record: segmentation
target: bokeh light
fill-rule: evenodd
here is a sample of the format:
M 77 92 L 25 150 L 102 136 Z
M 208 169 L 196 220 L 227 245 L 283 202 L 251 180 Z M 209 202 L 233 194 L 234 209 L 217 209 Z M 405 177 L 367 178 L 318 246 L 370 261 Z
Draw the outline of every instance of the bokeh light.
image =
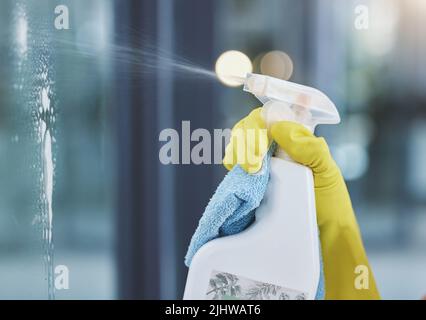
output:
M 358 144 L 352 143 L 344 143 L 332 149 L 333 156 L 335 160 L 339 166 L 346 181 L 351 181 L 356 180 L 360 178 L 367 172 L 369 164 L 369 156 L 367 150 L 364 146 Z
M 356 114 L 352 114 L 346 118 L 344 130 L 345 130 L 345 137 L 347 142 L 355 143 L 365 147 L 369 146 L 374 136 L 376 130 L 375 125 L 372 119 L 367 115 L 363 113 Z
M 215 71 L 217 76 L 222 83 L 228 86 L 234 87 L 242 85 L 242 78 L 245 78 L 246 74 L 252 72 L 253 68 L 251 60 L 243 53 L 239 51 L 234 50 L 230 50 L 225 52 L 220 55 L 216 62 Z
M 399 21 L 399 14 L 397 1 L 393 0 L 374 0 L 369 5 L 370 10 L 369 17 L 370 24 L 369 25 L 368 32 L 364 33 L 360 33 L 360 35 L 364 35 L 364 45 L 368 52 L 370 54 L 374 56 L 383 56 L 391 52 L 396 43 L 396 31 Z
M 270 76 L 281 79 L 286 80 L 290 79 L 293 73 L 293 63 L 289 55 L 284 52 L 276 50 L 269 52 L 262 57 L 260 64 L 260 70 L 262 74 Z

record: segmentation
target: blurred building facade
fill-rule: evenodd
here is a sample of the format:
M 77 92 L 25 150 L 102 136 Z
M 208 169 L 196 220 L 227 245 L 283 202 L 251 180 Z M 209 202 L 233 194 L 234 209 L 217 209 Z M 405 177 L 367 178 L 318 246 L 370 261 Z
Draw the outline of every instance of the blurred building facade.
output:
M 61 1 L 4 1 L 0 5 L 1 61 L 11 61 L 0 65 L 0 236 L 0 298 L 47 298 L 42 246 L 38 221 L 40 197 L 40 147 L 34 135 L 40 59 L 47 56 L 52 92 L 50 97 L 55 115 L 53 148 L 55 168 L 53 207 L 55 265 L 67 265 L 70 271 L 70 290 L 55 291 L 58 299 L 178 298 L 182 296 L 187 270 L 183 263 L 186 248 L 205 206 L 226 171 L 219 165 L 162 165 L 158 159 L 160 131 L 165 128 L 181 129 L 182 121 L 190 120 L 192 129 L 229 128 L 259 104 L 237 88 L 226 87 L 217 81 L 162 67 L 163 62 L 178 58 L 211 70 L 221 52 L 233 49 L 243 52 L 253 61 L 254 72 L 262 72 L 262 60 L 268 52 L 282 51 L 289 59 L 286 66 L 290 80 L 317 87 L 327 93 L 337 105 L 342 118 L 341 125 L 318 128 L 317 134 L 325 136 L 347 182 L 366 246 L 383 298 L 417 299 L 426 293 L 426 251 L 426 171 L 421 167 L 426 161 L 426 68 L 424 62 L 426 41 L 422 35 L 426 29 L 426 7 L 423 0 L 384 0 L 318 1 L 260 0 L 158 1 L 75 0 L 69 3 L 71 30 L 61 31 L 53 29 L 54 9 Z M 360 28 L 354 23 L 366 7 L 368 11 L 368 28 Z M 140 52 L 142 60 L 131 62 L 127 52 Z

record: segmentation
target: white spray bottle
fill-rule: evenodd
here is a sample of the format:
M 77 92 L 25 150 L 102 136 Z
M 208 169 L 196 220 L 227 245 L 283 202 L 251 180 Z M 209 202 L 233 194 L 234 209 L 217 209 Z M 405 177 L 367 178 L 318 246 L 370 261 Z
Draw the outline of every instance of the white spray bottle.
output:
M 215 239 L 203 245 L 193 257 L 187 278 L 184 299 L 314 299 L 318 286 L 320 274 L 320 260 L 318 231 L 316 215 L 313 176 L 310 169 L 291 160 L 282 149 L 278 149 L 271 159 L 270 170 L 270 178 L 265 196 L 256 212 L 256 220 L 251 226 L 239 234 Z M 306 86 L 257 74 L 248 74 L 244 83 L 244 90 L 252 93 L 264 104 L 262 114 L 269 128 L 275 122 L 284 120 L 298 122 L 313 131 L 318 124 L 335 124 L 340 122 L 340 117 L 332 101 L 320 91 Z

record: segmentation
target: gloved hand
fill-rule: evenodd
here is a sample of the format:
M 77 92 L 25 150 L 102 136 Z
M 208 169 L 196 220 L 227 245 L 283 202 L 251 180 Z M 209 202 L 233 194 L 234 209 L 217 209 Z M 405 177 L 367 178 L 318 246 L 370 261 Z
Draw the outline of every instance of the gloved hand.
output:
M 276 123 L 271 127 L 269 134 L 265 133 L 266 125 L 262 118 L 259 107 L 238 123 L 233 129 L 232 137 L 236 137 L 235 130 L 244 131 L 250 129 L 262 136 L 259 140 L 269 139 L 260 146 L 252 145 L 258 142 L 249 135 L 245 136 L 238 133 L 239 140 L 233 139 L 226 149 L 224 162 L 227 169 L 231 169 L 235 164 L 239 163 L 246 172 L 253 173 L 259 170 L 262 164 L 261 160 L 266 153 L 271 139 L 273 140 L 295 161 L 311 168 L 313 172 L 317 215 L 324 266 L 326 299 L 380 299 L 372 271 L 369 265 L 346 185 L 338 167 L 332 158 L 325 140 L 314 136 L 310 131 L 300 124 L 285 121 Z M 356 287 L 356 283 L 359 270 L 368 271 L 368 289 Z M 238 153 L 242 146 L 247 146 L 247 154 L 243 157 L 238 157 Z M 246 161 L 249 157 L 248 153 L 255 153 L 250 162 Z
M 223 163 L 228 170 L 232 169 L 234 165 L 238 164 L 247 172 L 252 174 L 257 172 L 261 169 L 263 158 L 266 154 L 269 148 L 271 142 L 268 136 L 268 132 L 266 128 L 266 124 L 261 115 L 261 108 L 257 108 L 251 112 L 248 116 L 239 121 L 232 130 L 230 142 L 226 148 Z

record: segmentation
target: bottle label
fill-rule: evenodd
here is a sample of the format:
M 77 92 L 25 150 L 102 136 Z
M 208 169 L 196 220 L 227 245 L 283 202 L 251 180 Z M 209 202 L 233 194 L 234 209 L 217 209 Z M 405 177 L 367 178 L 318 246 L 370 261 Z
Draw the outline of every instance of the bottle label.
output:
M 214 270 L 210 276 L 208 288 L 206 294 L 206 299 L 211 300 L 307 300 L 307 293 L 292 289 L 286 288 L 281 286 L 254 280 L 237 275 Z

